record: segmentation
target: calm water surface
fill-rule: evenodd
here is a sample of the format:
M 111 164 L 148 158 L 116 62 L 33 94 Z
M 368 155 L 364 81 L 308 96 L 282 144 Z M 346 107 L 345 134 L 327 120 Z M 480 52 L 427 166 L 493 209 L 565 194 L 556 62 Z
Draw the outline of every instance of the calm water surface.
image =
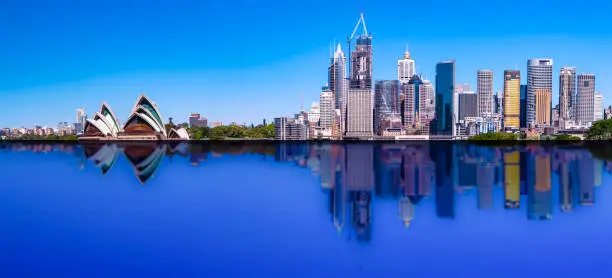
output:
M 443 143 L 363 144 L 210 144 L 56 145 L 0 143 L 0 277 L 611 277 L 612 233 L 612 163 L 595 147 L 529 145 L 525 146 L 498 147 Z

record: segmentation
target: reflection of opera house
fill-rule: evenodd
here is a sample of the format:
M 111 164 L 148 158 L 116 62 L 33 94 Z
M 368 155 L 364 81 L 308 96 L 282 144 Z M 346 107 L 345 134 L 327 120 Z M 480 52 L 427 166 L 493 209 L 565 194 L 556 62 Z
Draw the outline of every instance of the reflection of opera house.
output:
M 84 133 L 78 138 L 81 140 L 189 140 L 188 132 L 183 128 L 166 130 L 161 116 L 155 104 L 146 95 L 142 94 L 138 99 L 124 125 L 121 126 L 116 116 L 106 103 L 102 103 L 100 111 L 95 113 L 92 119 L 88 119 L 84 127 Z
M 100 143 L 91 142 L 83 144 L 85 158 L 93 162 L 95 166 L 101 169 L 103 175 L 106 175 L 116 162 L 120 153 L 123 153 L 132 167 L 137 178 L 142 185 L 150 179 L 160 166 L 164 156 L 165 155 L 171 156 L 175 154 L 187 156 L 187 144 L 183 143 L 176 145 L 168 145 L 158 144 L 151 142 L 129 143 L 125 145 L 121 145 Z

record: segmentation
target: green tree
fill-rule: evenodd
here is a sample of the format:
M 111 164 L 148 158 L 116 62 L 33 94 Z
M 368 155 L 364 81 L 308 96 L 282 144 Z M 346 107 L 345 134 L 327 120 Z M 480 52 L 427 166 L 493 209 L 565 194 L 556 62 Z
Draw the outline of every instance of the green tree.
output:
M 470 137 L 468 140 L 475 141 L 514 141 L 518 140 L 518 136 L 516 134 L 501 132 L 488 132 L 490 133 L 485 133 Z
M 556 136 L 555 136 L 553 140 L 560 141 L 578 141 L 582 140 L 578 137 L 567 134 L 563 133 L 565 134 L 560 134 Z
M 612 139 L 612 119 L 607 119 L 609 120 L 603 120 L 594 122 L 587 132 L 587 137 L 585 137 L 589 140 L 608 140 Z
M 225 126 L 219 126 L 212 128 L 210 131 L 210 139 L 215 140 L 221 140 L 225 139 L 227 130 L 227 127 Z

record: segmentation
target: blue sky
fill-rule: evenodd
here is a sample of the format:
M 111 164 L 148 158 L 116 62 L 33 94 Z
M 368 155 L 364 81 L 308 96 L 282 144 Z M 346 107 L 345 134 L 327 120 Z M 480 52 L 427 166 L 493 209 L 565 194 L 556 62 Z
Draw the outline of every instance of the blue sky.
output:
M 301 91 L 306 109 L 317 99 L 321 85 L 325 82 L 331 41 L 345 40 L 363 10 L 369 31 L 374 35 L 374 79 L 396 79 L 396 64 L 408 42 L 418 71 L 433 79 L 435 63 L 441 60 L 456 59 L 456 83 L 469 83 L 475 88 L 475 74 L 478 69 L 494 69 L 496 90 L 502 90 L 502 73 L 504 69 L 520 69 L 525 80 L 527 58 L 550 57 L 554 59 L 553 105 L 558 102 L 557 81 L 559 68 L 564 65 L 578 66 L 578 71 L 597 74 L 596 89 L 604 94 L 606 105 L 612 102 L 612 68 L 607 61 L 612 61 L 612 30 L 608 18 L 611 4 L 604 0 L 574 1 L 515 0 L 510 9 L 507 1 L 422 1 L 418 3 L 402 1 L 172 1 L 98 0 L 82 1 L 4 0 L 0 5 L 0 116 L 0 126 L 31 126 L 36 124 L 54 126 L 60 121 L 74 121 L 76 108 L 85 106 L 90 115 L 99 108 L 101 101 L 107 101 L 122 120 L 126 118 L 139 93 L 146 92 L 158 105 L 164 117 L 173 117 L 178 121 L 185 121 L 190 112 L 199 112 L 213 121 L 260 122 L 264 118 L 295 113 L 299 108 Z

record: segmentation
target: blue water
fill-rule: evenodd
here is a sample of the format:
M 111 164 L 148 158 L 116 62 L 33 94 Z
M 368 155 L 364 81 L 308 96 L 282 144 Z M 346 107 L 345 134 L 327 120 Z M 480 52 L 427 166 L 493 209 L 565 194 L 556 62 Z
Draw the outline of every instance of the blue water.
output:
M 11 144 L 0 144 L 0 277 L 612 277 L 608 263 L 612 255 L 612 163 L 597 153 L 597 148 L 535 145 L 498 147 L 443 143 L 365 144 L 189 144 L 73 145 Z

